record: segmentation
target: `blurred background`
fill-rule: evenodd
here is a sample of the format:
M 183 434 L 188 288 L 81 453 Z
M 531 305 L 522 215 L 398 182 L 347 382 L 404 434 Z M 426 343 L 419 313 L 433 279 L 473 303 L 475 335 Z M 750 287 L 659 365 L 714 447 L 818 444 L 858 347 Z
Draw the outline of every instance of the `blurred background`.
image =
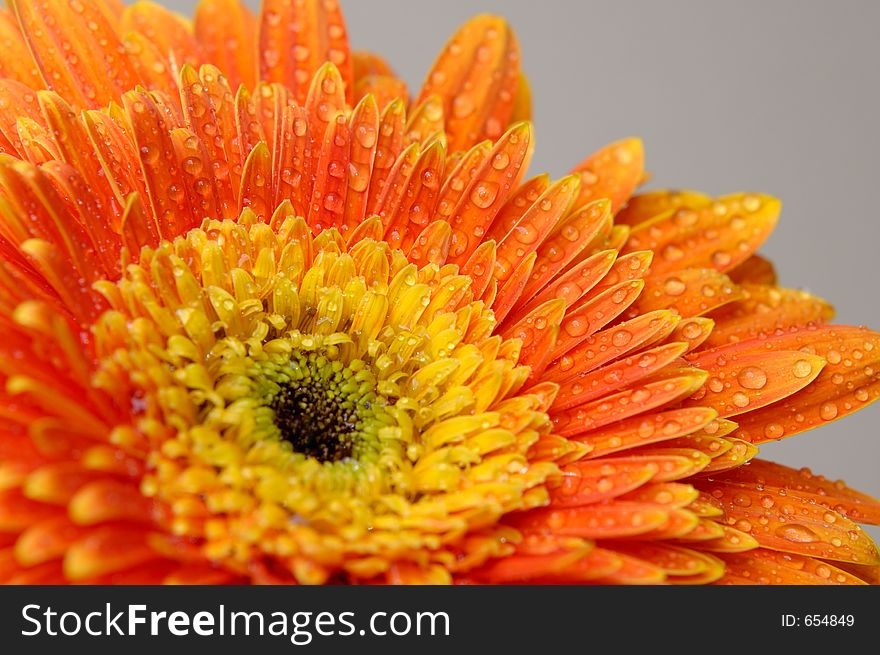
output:
M 557 177 L 603 144 L 633 134 L 643 138 L 653 186 L 690 187 L 716 195 L 749 189 L 781 196 L 784 206 L 780 226 L 761 251 L 774 260 L 783 285 L 802 288 L 834 301 L 838 322 L 880 327 L 877 246 L 880 242 L 877 195 L 880 177 L 880 86 L 878 82 L 880 3 L 873 0 L 737 0 L 637 0 L 342 0 L 352 47 L 382 53 L 415 92 L 448 36 L 472 14 L 488 12 L 504 15 L 518 32 L 525 70 L 532 84 L 536 145 L 531 172 L 548 171 Z M 796 467 L 806 466 L 880 496 L 880 408 L 879 404 L 820 429 L 762 447 L 762 456 Z M 192 14 L 194 0 L 159 0 L 186 14 Z

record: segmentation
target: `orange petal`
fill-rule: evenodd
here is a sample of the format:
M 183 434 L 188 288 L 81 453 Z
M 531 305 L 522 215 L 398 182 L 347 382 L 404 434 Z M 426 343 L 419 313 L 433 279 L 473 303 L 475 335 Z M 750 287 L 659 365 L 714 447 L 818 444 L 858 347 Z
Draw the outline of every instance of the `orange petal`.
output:
M 731 469 L 742 466 L 752 459 L 758 452 L 758 448 L 748 442 L 738 439 L 727 438 L 726 441 L 732 444 L 731 448 L 721 455 L 714 458 L 704 470 L 703 473 L 714 473 Z
M 495 241 L 489 240 L 480 244 L 468 260 L 462 267 L 461 271 L 472 278 L 471 287 L 475 297 L 481 297 L 484 292 L 493 278 L 496 246 Z
M 18 538 L 15 545 L 15 557 L 22 566 L 33 566 L 61 558 L 69 547 L 88 534 L 88 529 L 72 524 L 67 517 L 59 516 L 38 522 L 26 529 Z
M 373 52 L 363 51 L 352 51 L 352 57 L 354 78 L 358 80 L 371 75 L 393 76 L 394 72 L 388 62 L 379 55 Z
M 588 432 L 614 422 L 626 419 L 638 414 L 661 407 L 689 395 L 705 381 L 706 375 L 700 371 L 694 370 L 643 383 L 572 408 L 554 413 L 551 418 L 554 424 L 554 432 L 561 436 L 571 436 Z
M 707 408 L 692 408 L 688 409 L 676 409 L 644 416 L 637 416 L 576 438 L 592 447 L 588 457 L 599 457 L 643 445 L 672 439 L 701 429 L 714 419 L 717 413 Z
M 371 177 L 376 153 L 379 125 L 379 108 L 374 98 L 370 96 L 358 103 L 350 116 L 351 147 L 349 157 L 348 184 L 342 229 L 344 233 L 360 224 L 365 219 Z M 435 183 L 439 188 L 439 180 Z
M 520 82 L 519 47 L 516 37 L 505 21 L 497 16 L 481 15 L 466 22 L 449 41 L 429 72 L 418 97 L 417 103 L 433 95 L 441 96 L 444 104 L 444 112 L 448 117 L 446 127 L 450 150 L 463 150 L 484 139 L 497 140 L 506 129 L 513 116 L 515 98 Z
M 517 308 L 517 315 L 529 311 L 534 307 L 548 300 L 558 298 L 563 300 L 567 309 L 572 306 L 601 282 L 614 263 L 618 252 L 614 250 L 606 250 L 597 253 L 561 275 L 544 288 L 536 295 L 527 293 L 529 286 L 523 291 L 523 306 Z
M 838 567 L 814 558 L 783 553 L 761 548 L 746 553 L 723 556 L 726 568 L 726 577 L 733 577 L 745 584 L 767 585 L 864 584 L 859 578 Z
M 558 223 L 562 216 L 566 213 L 577 190 L 577 184 L 573 178 L 562 178 L 551 186 L 520 219 L 509 232 L 498 243 L 496 254 L 495 277 L 501 285 L 505 282 L 521 261 L 536 251 L 540 244 Z
M 655 585 L 665 582 L 666 578 L 664 571 L 659 567 L 642 560 L 616 552 L 621 561 L 621 567 L 613 573 L 597 580 L 601 584 Z
M 776 223 L 782 204 L 773 197 L 756 194 L 736 194 L 719 198 L 701 210 L 679 209 L 657 217 L 634 227 L 625 248 L 626 253 L 637 250 L 651 250 L 657 253 L 652 265 L 652 273 L 657 275 L 687 268 L 713 268 L 721 272 L 728 271 L 746 259 L 766 240 Z
M 748 283 L 740 287 L 747 296 L 743 299 L 726 305 L 711 313 L 711 317 L 715 320 L 716 326 L 706 344 L 710 347 L 754 337 L 762 333 L 771 333 L 777 330 L 806 324 L 812 322 L 822 323 L 831 320 L 834 315 L 834 308 L 826 301 L 803 291 Z
M 667 575 L 678 576 L 694 576 L 705 572 L 712 563 L 712 558 L 706 555 L 687 548 L 658 543 L 632 543 L 620 542 L 613 545 L 615 552 L 625 554 L 650 563 L 662 569 Z M 723 562 L 717 561 L 717 566 L 723 573 Z
M 442 186 L 437 211 L 439 217 L 450 220 L 458 208 L 470 201 L 465 194 L 478 172 L 485 164 L 489 154 L 493 149 L 493 143 L 487 140 L 479 143 L 463 154 L 453 153 L 449 161 L 449 171 Z M 459 237 L 459 243 L 463 239 Z
M 820 375 L 805 389 L 768 407 L 741 415 L 736 420 L 741 425 L 735 436 L 754 443 L 787 437 L 848 415 L 880 397 L 880 335 L 863 328 L 826 325 L 795 328 L 757 340 L 758 346 L 768 350 L 787 349 L 799 349 L 808 354 L 824 358 L 827 362 Z
M 635 315 L 658 309 L 675 309 L 684 318 L 705 314 L 728 303 L 741 299 L 745 294 L 725 275 L 711 269 L 690 268 L 684 270 L 648 277 L 646 290 L 628 315 Z
M 416 143 L 407 149 L 401 157 L 400 166 L 388 176 L 385 188 L 385 193 L 377 204 L 377 212 L 382 218 L 386 226 L 385 239 L 391 246 L 407 249 L 414 243 L 417 236 L 434 214 L 433 210 L 437 202 L 445 164 L 445 152 L 440 142 L 434 142 L 420 153 Z M 445 247 L 447 254 L 452 245 L 453 237 L 450 227 L 450 236 Z
M 0 129 L 2 149 L 6 154 L 27 158 L 27 151 L 22 143 L 18 129 L 18 121 L 22 118 L 26 118 L 40 125 L 44 122 L 37 99 L 37 94 L 31 89 L 12 79 L 0 79 Z
M 498 291 L 497 295 L 491 305 L 497 321 L 502 324 L 508 314 L 519 301 L 522 296 L 522 291 L 526 284 L 533 269 L 536 258 L 535 252 L 531 252 L 522 259 Z M 496 265 L 495 270 L 497 273 L 497 247 L 496 250 Z M 493 283 L 499 284 L 493 275 Z
M 371 178 L 366 214 L 375 214 L 377 203 L 383 192 L 386 180 L 397 160 L 403 148 L 405 121 L 405 104 L 401 99 L 390 103 L 381 113 L 373 172 Z
M 63 510 L 54 506 L 26 498 L 19 489 L 0 490 L 0 532 L 20 532 L 41 521 L 59 516 Z
M 308 223 L 316 233 L 331 227 L 340 227 L 344 222 L 344 215 L 348 186 L 349 159 L 351 151 L 351 132 L 345 114 L 338 111 L 327 128 L 320 144 L 320 149 L 315 168 L 315 179 L 309 208 Z
M 560 335 L 560 342 L 565 339 L 569 341 L 566 354 L 551 364 L 545 376 L 548 381 L 563 382 L 598 368 L 616 359 L 667 336 L 678 322 L 679 318 L 669 311 L 658 311 L 645 314 L 587 337 L 587 329 L 566 333 Z
M 72 521 L 79 525 L 91 525 L 111 521 L 149 522 L 153 519 L 152 502 L 143 495 L 136 484 L 109 479 L 103 479 L 90 482 L 78 490 L 72 498 L 68 507 L 68 513 Z
M 241 0 L 200 0 L 196 7 L 194 19 L 194 33 L 204 53 L 206 61 L 210 61 L 225 74 L 232 89 L 242 84 L 250 88 L 255 87 L 257 70 L 256 53 L 257 26 L 255 16 Z
M 521 72 L 519 78 L 519 82 L 515 98 L 513 112 L 511 118 L 511 122 L 531 120 L 532 115 L 531 88 L 527 77 Z
M 560 385 L 553 407 L 554 411 L 560 411 L 579 405 L 615 391 L 629 387 L 645 377 L 655 374 L 679 357 L 684 350 L 684 344 L 674 343 L 660 346 L 619 360 L 599 369 L 572 379 Z
M 326 63 L 318 69 L 311 81 L 307 96 L 304 101 L 296 101 L 305 107 L 307 115 L 309 130 L 316 150 L 320 150 L 327 128 L 336 118 L 338 112 L 346 113 L 345 87 L 343 78 L 339 69 L 331 63 Z M 313 154 L 314 159 L 318 158 L 318 154 Z M 264 4 L 264 13 L 267 11 Z
M 723 530 L 723 534 L 711 539 L 700 539 L 699 548 L 718 553 L 736 553 L 749 551 L 759 546 L 758 541 L 753 537 L 745 532 L 729 526 L 722 526 Z
M 677 509 L 686 508 L 690 511 L 690 506 L 700 493 L 690 485 L 676 482 L 651 482 L 623 495 L 621 499 L 654 504 Z
M 797 470 L 770 461 L 754 459 L 748 465 L 719 474 L 714 477 L 720 481 L 739 484 L 764 485 L 791 490 L 808 495 L 818 502 L 854 521 L 876 524 L 880 522 L 880 501 L 872 497 L 848 488 L 842 481 L 831 481 L 822 476 L 813 475 L 810 470 L 805 468 Z
M 405 128 L 405 144 L 408 145 L 414 142 L 425 144 L 431 139 L 442 133 L 444 128 L 443 100 L 436 96 L 430 96 L 411 108 Z
M 44 84 L 39 72 L 35 66 L 33 59 L 15 18 L 4 8 L 0 13 L 0 43 L 3 47 L 4 56 L 0 60 L 0 78 L 20 83 L 32 89 L 42 88 Z
M 550 489 L 550 501 L 553 507 L 579 507 L 610 499 L 634 490 L 651 480 L 658 471 L 656 464 L 634 460 L 616 460 L 612 458 L 571 464 L 562 467 L 560 484 Z
M 698 210 L 707 207 L 712 201 L 711 197 L 699 192 L 687 190 L 673 190 L 661 189 L 633 195 L 624 207 L 615 216 L 615 223 L 635 226 L 666 213 L 684 208 Z
M 370 75 L 359 79 L 355 82 L 353 98 L 356 103 L 369 95 L 373 96 L 377 106 L 384 109 L 394 101 L 400 99 L 406 100 L 408 96 L 408 89 L 405 82 L 393 76 L 379 75 Z
M 197 223 L 187 195 L 180 182 L 181 169 L 176 157 L 167 120 L 160 106 L 145 92 L 132 91 L 123 95 L 125 110 L 131 123 L 131 132 L 138 150 L 141 169 L 148 194 L 149 204 L 163 238 L 170 239 L 183 233 Z
M 139 529 L 120 528 L 108 526 L 93 529 L 85 536 L 66 551 L 64 558 L 64 573 L 69 580 L 77 581 L 117 572 L 157 559 L 158 555 L 146 544 L 146 532 Z
M 262 5 L 259 28 L 260 78 L 265 81 L 281 83 L 292 90 L 297 103 L 303 104 L 309 91 L 309 85 L 314 75 L 325 61 L 330 61 L 340 72 L 347 100 L 352 101 L 354 70 L 343 15 L 337 2 L 327 2 L 323 0 L 265 0 Z
M 78 4 L 55 0 L 47 2 L 12 0 L 9 4 L 17 17 L 33 58 L 48 88 L 56 91 L 69 102 L 80 108 L 96 108 L 118 98 L 121 93 L 135 87 L 140 81 L 127 56 L 119 54 L 124 51 L 116 32 L 94 0 L 81 0 Z
M 612 322 L 634 302 L 644 288 L 644 280 L 634 280 L 611 287 L 596 295 L 589 293 L 573 308 L 568 311 L 562 326 L 566 333 L 571 334 L 581 330 L 586 326 L 591 333 L 601 329 L 606 325 Z M 554 358 L 561 356 L 567 350 L 560 348 L 552 354 Z M 625 339 L 625 333 L 621 332 L 618 336 L 618 341 Z
M 590 550 L 589 546 L 577 550 L 559 551 L 547 554 L 537 554 L 533 555 L 517 554 L 501 558 L 481 567 L 470 574 L 477 578 L 492 583 L 512 583 L 529 581 L 538 578 L 561 575 L 577 562 L 585 557 Z
M 451 241 L 451 228 L 446 221 L 435 221 L 424 228 L 420 234 L 415 239 L 407 257 L 409 261 L 420 267 L 430 263 L 441 266 L 446 260 Z
M 138 32 L 157 48 L 161 56 L 166 57 L 178 67 L 187 64 L 197 66 L 205 59 L 200 46 L 192 32 L 187 21 L 180 16 L 162 6 L 148 0 L 139 0 L 133 4 L 127 6 L 121 18 L 119 27 L 120 33 Z
M 236 176 L 229 169 L 238 162 L 237 153 L 230 142 L 236 135 L 228 133 L 234 128 L 227 115 L 233 113 L 234 100 L 231 91 L 216 68 L 204 66 L 199 74 L 191 66 L 185 66 L 180 75 L 180 97 L 186 125 L 196 137 L 190 156 L 182 159 L 184 172 L 193 178 L 192 184 L 198 197 L 210 198 L 220 210 L 220 216 L 227 218 L 237 217 L 238 213 Z
M 609 503 L 595 504 L 583 507 L 555 508 L 536 509 L 511 518 L 511 523 L 518 529 L 528 532 L 551 532 L 557 535 L 587 538 L 604 538 L 608 539 L 643 534 L 665 524 L 670 514 L 664 509 L 652 505 L 628 502 L 614 501 Z
M 538 248 L 536 266 L 523 293 L 525 298 L 530 298 L 535 294 L 544 290 L 552 280 L 554 285 L 566 276 L 574 277 L 578 274 L 571 272 L 591 257 L 586 258 L 566 269 L 571 264 L 588 248 L 590 243 L 603 227 L 610 224 L 610 203 L 603 199 L 586 205 L 562 218 L 556 227 Z M 605 278 L 606 282 L 614 269 L 613 264 Z M 590 256 L 595 256 L 592 250 Z
M 776 285 L 777 281 L 777 277 L 775 269 L 772 262 L 757 254 L 751 256 L 729 272 L 731 279 L 738 284 Z
M 550 176 L 545 173 L 539 175 L 524 182 L 515 189 L 504 203 L 484 238 L 499 240 L 505 236 L 539 197 L 550 186 Z
M 563 301 L 557 299 L 547 301 L 532 311 L 514 325 L 500 333 L 506 339 L 516 338 L 521 340 L 521 344 L 519 364 L 532 367 L 533 374 L 539 374 L 552 350 L 559 327 L 565 313 L 565 306 Z
M 766 351 L 759 342 L 748 341 L 687 356 L 688 360 L 695 366 L 710 373 L 706 385 L 685 402 L 685 406 L 707 406 L 715 408 L 723 418 L 761 408 L 793 394 L 810 384 L 820 373 L 825 363 L 823 358 L 798 351 L 780 350 Z
M 579 175 L 581 182 L 580 194 L 575 203 L 578 206 L 590 201 L 607 197 L 611 202 L 611 210 L 614 214 L 626 203 L 639 183 L 644 172 L 644 151 L 642 141 L 637 138 L 628 138 L 609 144 L 588 157 L 571 171 Z
M 449 219 L 454 229 L 454 234 L 451 254 L 453 263 L 460 263 L 467 259 L 481 241 L 512 190 L 517 186 L 528 165 L 533 149 L 532 129 L 530 123 L 520 123 L 513 126 L 505 133 L 485 156 L 475 160 L 474 172 L 467 178 L 467 184 L 462 189 Z M 541 217 L 533 213 L 525 212 L 518 223 L 524 231 L 539 231 L 541 227 Z M 500 251 L 507 235 L 503 235 L 496 240 Z M 504 261 L 510 260 L 509 245 L 504 247 Z M 453 187 L 453 175 L 460 174 L 458 170 L 452 173 L 447 183 Z M 467 156 L 459 166 L 465 165 Z M 561 193 L 559 186 L 554 194 Z M 496 259 L 496 267 L 500 260 Z
M 821 558 L 863 564 L 880 564 L 880 555 L 875 544 L 856 524 L 799 492 L 765 486 L 695 481 L 695 486 L 711 494 L 721 505 L 729 522 L 736 528 L 751 535 L 763 546 L 776 550 Z

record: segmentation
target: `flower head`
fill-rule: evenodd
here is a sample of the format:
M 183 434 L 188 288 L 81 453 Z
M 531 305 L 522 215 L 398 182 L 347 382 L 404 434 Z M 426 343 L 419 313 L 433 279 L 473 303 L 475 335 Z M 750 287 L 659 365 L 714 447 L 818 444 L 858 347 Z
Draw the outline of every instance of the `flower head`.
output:
M 6 337 L 0 347 L 0 579 L 9 582 L 669 582 L 853 583 L 877 581 L 880 554 L 857 522 L 880 522 L 878 501 L 818 476 L 754 458 L 761 442 L 790 436 L 853 412 L 880 395 L 880 334 L 831 324 L 832 308 L 810 294 L 777 287 L 772 265 L 755 253 L 775 225 L 781 203 L 757 192 L 711 198 L 692 191 L 635 191 L 645 178 L 640 140 L 611 143 L 555 182 L 544 175 L 524 179 L 533 145 L 528 84 L 520 71 L 518 41 L 503 19 L 481 15 L 462 27 L 439 57 L 415 101 L 379 56 L 349 51 L 343 20 L 335 1 L 267 0 L 258 18 L 236 0 L 202 0 L 192 24 L 148 1 L 124 7 L 110 0 L 15 0 L 0 19 L 5 48 L 0 68 L 0 316 Z

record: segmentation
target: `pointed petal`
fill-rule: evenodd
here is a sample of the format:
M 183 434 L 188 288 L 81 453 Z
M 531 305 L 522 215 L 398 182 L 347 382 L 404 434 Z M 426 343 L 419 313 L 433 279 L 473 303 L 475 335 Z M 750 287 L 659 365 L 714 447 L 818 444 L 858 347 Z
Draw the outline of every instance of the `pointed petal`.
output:
M 736 194 L 715 199 L 710 206 L 700 210 L 680 209 L 657 217 L 634 227 L 623 251 L 651 250 L 657 253 L 652 265 L 652 275 L 658 275 L 688 268 L 713 268 L 720 272 L 726 272 L 745 260 L 766 240 L 776 223 L 782 204 L 773 197 L 756 194 Z
M 644 378 L 657 373 L 680 356 L 684 350 L 684 344 L 674 343 L 659 346 L 614 362 L 606 366 L 563 383 L 560 387 L 553 406 L 554 411 L 561 411 L 590 401 L 607 394 L 629 387 Z
M 608 539 L 643 534 L 665 524 L 670 514 L 666 510 L 652 505 L 628 502 L 617 501 L 580 507 L 535 509 L 511 518 L 513 526 L 525 532 L 549 532 L 557 535 L 578 537 L 594 539 L 599 538 Z
M 120 20 L 120 33 L 139 32 L 158 50 L 159 54 L 180 67 L 184 64 L 197 66 L 205 60 L 201 47 L 193 34 L 187 21 L 175 13 L 149 0 L 139 0 L 133 4 L 127 6 Z
M 578 375 L 597 369 L 605 364 L 667 336 L 680 319 L 669 311 L 659 311 L 645 314 L 626 322 L 589 336 L 587 332 L 560 335 L 560 342 L 569 338 L 570 344 L 566 349 L 566 354 L 553 362 L 545 375 L 545 380 L 557 382 L 564 382 Z
M 731 270 L 729 274 L 732 280 L 739 284 L 774 285 L 777 283 L 777 277 L 775 269 L 772 262 L 757 254 L 753 254 L 739 265 Z
M 380 120 L 374 165 L 370 183 L 369 195 L 366 210 L 367 215 L 375 214 L 378 201 L 384 190 L 386 180 L 394 166 L 403 148 L 405 120 L 405 103 L 401 100 L 396 100 L 383 109 Z
M 498 141 L 480 162 L 462 190 L 451 214 L 450 222 L 454 229 L 451 255 L 453 263 L 460 263 L 467 259 L 483 238 L 510 193 L 518 184 L 528 165 L 533 149 L 532 129 L 530 123 L 520 123 L 511 127 Z M 520 220 L 524 230 L 536 230 L 535 224 L 539 222 L 537 217 L 526 212 Z M 497 240 L 500 254 L 506 234 Z M 509 258 L 509 254 L 505 253 L 504 262 Z M 451 175 L 448 184 L 453 185 Z M 496 269 L 500 260 L 496 258 Z
M 746 553 L 723 556 L 727 575 L 742 581 L 746 584 L 769 585 L 864 584 L 859 578 L 838 567 L 814 558 L 782 553 L 764 548 L 760 548 Z
M 777 330 L 807 324 L 812 322 L 823 323 L 831 320 L 834 315 L 834 308 L 826 301 L 803 291 L 747 283 L 740 287 L 747 296 L 743 299 L 724 306 L 711 313 L 711 318 L 715 320 L 716 326 L 706 344 L 707 348 L 754 337 L 762 333 L 770 334 Z
M 511 121 L 520 78 L 519 47 L 516 37 L 506 22 L 497 16 L 480 15 L 465 23 L 450 40 L 435 62 L 428 74 L 418 97 L 417 103 L 432 95 L 439 95 L 443 100 L 445 113 L 448 117 L 446 128 L 450 150 L 463 150 L 484 139 L 498 140 Z
M 823 476 L 813 474 L 809 469 L 803 468 L 798 470 L 765 460 L 753 459 L 748 465 L 716 475 L 716 479 L 724 482 L 753 485 L 764 485 L 792 490 L 809 496 L 830 509 L 855 521 L 874 524 L 880 523 L 880 501 L 872 497 L 849 488 L 841 481 L 828 480 Z
M 712 198 L 705 194 L 690 190 L 668 189 L 660 189 L 638 194 L 631 197 L 625 206 L 615 215 L 615 223 L 636 226 L 660 215 L 683 208 L 697 210 L 707 207 L 711 202 Z
M 657 409 L 691 394 L 702 385 L 706 377 L 703 372 L 695 370 L 643 383 L 566 410 L 554 413 L 551 417 L 554 425 L 554 433 L 566 437 L 582 434 L 654 409 Z
M 304 104 L 313 76 L 325 61 L 331 62 L 339 69 L 347 98 L 350 102 L 353 90 L 354 70 L 344 20 L 338 3 L 321 0 L 264 0 L 259 21 L 259 71 L 261 80 L 281 83 L 291 89 L 298 104 Z
M 379 127 L 379 108 L 373 96 L 368 96 L 358 103 L 350 116 L 351 147 L 349 155 L 348 184 L 342 229 L 344 233 L 354 228 L 364 220 L 366 213 L 370 182 L 375 161 Z
M 578 174 L 581 180 L 580 194 L 576 201 L 576 206 L 602 198 L 608 198 L 611 202 L 611 210 L 614 214 L 626 203 L 641 180 L 644 172 L 644 151 L 642 141 L 637 138 L 628 138 L 609 144 L 587 158 L 575 167 L 572 172 Z
M 658 471 L 656 464 L 629 460 L 616 460 L 611 458 L 571 464 L 561 467 L 561 479 L 558 485 L 550 489 L 550 502 L 553 507 L 580 507 L 615 498 L 640 487 L 652 479 Z
M 721 505 L 730 524 L 755 538 L 762 546 L 781 551 L 833 560 L 863 564 L 880 564 L 880 554 L 872 540 L 856 524 L 818 503 L 808 495 L 793 491 L 768 486 L 694 481 L 696 487 L 711 494 Z
M 523 293 L 524 298 L 530 298 L 535 294 L 544 290 L 553 281 L 554 286 L 566 275 L 577 276 L 572 272 L 580 263 L 574 265 L 562 275 L 558 275 L 563 271 L 582 254 L 604 225 L 610 224 L 610 203 L 603 199 L 586 205 L 562 218 L 556 227 L 537 249 L 536 266 Z
M 571 205 L 572 199 L 577 192 L 578 186 L 574 178 L 563 178 L 551 186 L 519 220 L 506 236 L 502 237 L 497 246 L 495 269 L 495 277 L 501 285 L 505 282 L 521 261 L 535 252 L 540 244 L 558 223 Z
M 592 447 L 588 458 L 600 457 L 640 446 L 673 439 L 700 429 L 704 427 L 716 417 L 715 411 L 707 408 L 691 408 L 670 410 L 645 416 L 638 416 L 610 425 L 577 438 Z
M 648 277 L 645 291 L 628 315 L 634 315 L 657 309 L 675 309 L 684 318 L 703 315 L 726 304 L 744 298 L 744 293 L 725 275 L 711 269 L 690 268 L 680 271 Z
M 880 397 L 880 335 L 863 328 L 828 325 L 802 327 L 759 339 L 757 344 L 766 349 L 799 349 L 808 354 L 824 358 L 827 363 L 813 383 L 796 394 L 762 409 L 744 414 L 737 418 L 740 427 L 735 436 L 747 441 L 758 443 L 790 436 L 848 415 Z
M 707 384 L 684 402 L 685 406 L 707 406 L 716 409 L 722 418 L 733 416 L 764 407 L 797 392 L 811 383 L 821 372 L 825 362 L 823 358 L 798 351 L 776 350 L 769 352 L 753 341 L 749 341 L 691 355 L 687 358 L 693 365 L 710 373 Z
M 239 0 L 200 0 L 196 7 L 194 19 L 194 33 L 205 55 L 205 60 L 210 62 L 223 72 L 232 88 L 237 88 L 242 84 L 249 88 L 254 88 L 256 81 L 257 24 L 254 15 L 246 5 Z
M 124 51 L 115 30 L 93 0 L 70 3 L 56 0 L 38 3 L 20 0 L 11 0 L 10 5 L 17 17 L 33 58 L 48 88 L 56 91 L 69 102 L 80 108 L 96 108 L 118 98 L 121 93 L 135 87 L 140 81 L 126 55 L 120 55 Z

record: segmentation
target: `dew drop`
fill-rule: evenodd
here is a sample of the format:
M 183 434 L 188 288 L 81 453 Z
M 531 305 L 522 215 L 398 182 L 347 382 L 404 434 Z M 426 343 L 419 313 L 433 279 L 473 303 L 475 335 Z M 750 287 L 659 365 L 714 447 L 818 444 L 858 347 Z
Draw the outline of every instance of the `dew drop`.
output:
M 809 543 L 817 541 L 818 538 L 815 532 L 809 528 L 798 524 L 791 524 L 778 527 L 775 532 L 777 536 L 793 543 Z
M 761 389 L 766 386 L 767 378 L 766 372 L 757 367 L 750 366 L 744 368 L 738 373 L 737 378 L 738 382 L 743 388 L 755 390 Z
M 741 408 L 747 407 L 750 401 L 748 397 L 745 393 L 741 392 L 735 392 L 732 397 L 732 401 L 735 406 Z
M 667 295 L 672 296 L 680 296 L 686 289 L 686 285 L 680 278 L 674 277 L 670 277 L 664 284 L 664 290 Z
M 510 157 L 506 152 L 502 151 L 496 154 L 492 161 L 492 167 L 498 170 L 504 170 L 510 163 Z
M 499 187 L 497 183 L 486 181 L 482 181 L 475 185 L 471 192 L 470 197 L 471 201 L 479 208 L 485 209 L 491 206 L 497 198 Z
M 838 413 L 838 408 L 836 404 L 830 402 L 824 404 L 821 408 L 820 413 L 821 419 L 828 421 L 832 420 L 837 417 Z

